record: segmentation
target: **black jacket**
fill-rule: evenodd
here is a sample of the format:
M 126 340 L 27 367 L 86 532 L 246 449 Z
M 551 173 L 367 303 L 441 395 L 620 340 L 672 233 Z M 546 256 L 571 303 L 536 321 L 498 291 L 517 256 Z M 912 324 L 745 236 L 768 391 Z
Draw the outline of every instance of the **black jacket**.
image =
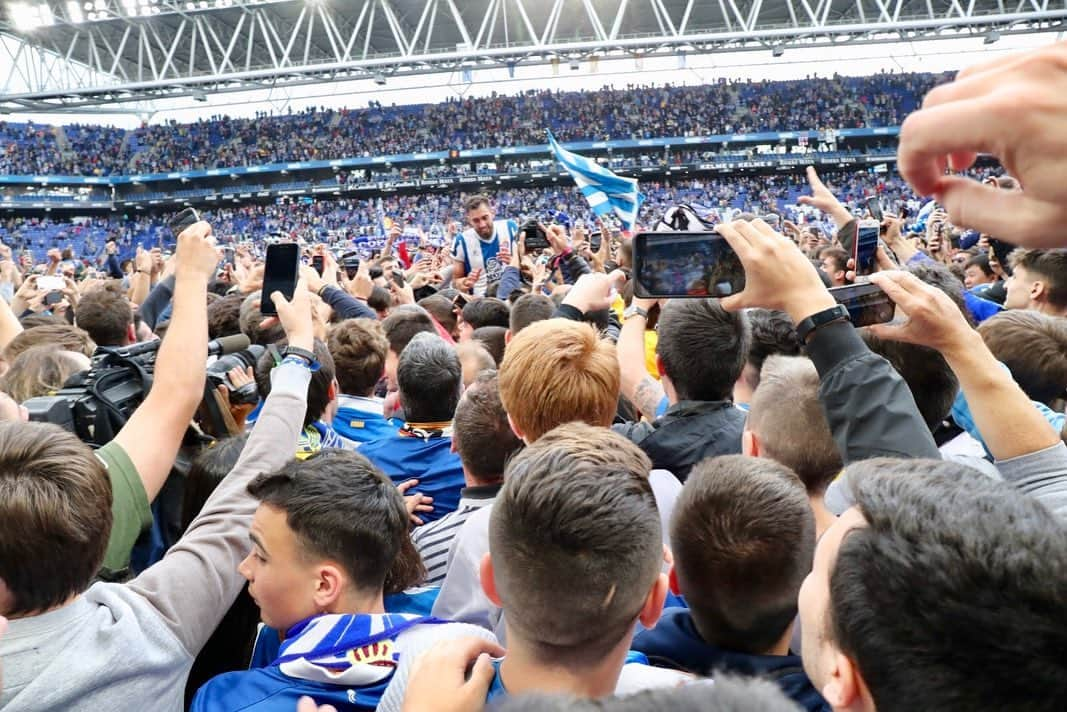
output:
M 617 424 L 613 429 L 639 446 L 652 460 L 654 469 L 669 469 L 681 482 L 685 481 L 692 467 L 705 458 L 720 455 L 741 453 L 741 440 L 746 414 L 729 401 L 681 401 L 668 408 L 662 416 L 654 421 Z

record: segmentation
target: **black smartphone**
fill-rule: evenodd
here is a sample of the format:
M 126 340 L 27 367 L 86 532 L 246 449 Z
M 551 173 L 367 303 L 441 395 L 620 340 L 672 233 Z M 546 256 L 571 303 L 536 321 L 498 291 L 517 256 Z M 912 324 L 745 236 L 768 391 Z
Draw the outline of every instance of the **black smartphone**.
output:
M 47 306 L 51 306 L 56 304 L 63 299 L 63 293 L 60 291 L 51 291 L 44 297 L 43 303 Z
M 856 275 L 868 275 L 873 271 L 880 232 L 880 225 L 871 221 L 857 221 L 854 230 L 839 232 L 838 237 L 844 250 L 849 253 L 854 262 Z
M 673 298 L 686 297 L 703 298 L 728 296 L 743 291 L 745 283 L 744 270 L 739 258 L 723 237 L 714 232 L 644 232 L 633 237 L 633 268 L 635 294 L 641 298 Z
M 280 243 L 267 246 L 260 311 L 265 315 L 277 315 L 276 309 L 269 296 L 276 291 L 280 292 L 288 299 L 292 299 L 298 281 L 300 258 L 299 246 L 295 243 Z
M 325 268 L 325 261 L 323 255 L 314 255 L 312 258 L 312 266 L 319 275 L 322 276 Z
M 184 209 L 178 213 L 169 221 L 168 226 L 172 232 L 175 238 L 188 227 L 195 223 L 200 221 L 201 217 L 196 209 L 190 207 Z
M 878 286 L 868 282 L 864 282 L 828 289 L 830 293 L 839 304 L 843 304 L 848 309 L 853 326 L 860 327 L 889 322 L 894 318 L 895 310 L 895 305 L 885 292 Z
M 1010 275 L 1012 272 L 1009 257 L 1017 246 L 999 239 L 990 237 L 988 239 L 991 250 L 1005 272 Z
M 877 197 L 871 197 L 866 200 L 866 206 L 872 218 L 880 223 L 883 219 L 883 212 L 880 201 Z
M 525 241 L 524 243 L 526 252 L 546 249 L 551 246 L 547 238 L 546 232 L 541 227 L 536 219 L 531 219 L 521 228 L 525 235 Z
M 468 296 L 462 293 L 457 293 L 452 302 L 453 307 L 453 311 L 462 311 L 465 306 L 469 303 L 470 299 Z
M 594 253 L 599 251 L 602 246 L 602 234 L 600 230 L 590 233 L 589 243 L 590 241 L 590 248 Z

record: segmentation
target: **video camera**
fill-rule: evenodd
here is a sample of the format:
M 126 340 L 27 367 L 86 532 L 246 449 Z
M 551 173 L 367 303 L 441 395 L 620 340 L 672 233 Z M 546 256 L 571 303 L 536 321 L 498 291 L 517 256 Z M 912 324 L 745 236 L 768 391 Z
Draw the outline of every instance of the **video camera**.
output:
M 100 347 L 94 356 L 89 370 L 73 375 L 56 395 L 31 398 L 24 403 L 31 421 L 53 423 L 74 433 L 84 442 L 96 446 L 101 446 L 111 441 L 142 402 L 152 386 L 155 363 L 161 341 L 155 340 L 118 348 Z M 254 365 L 262 351 L 262 347 L 251 347 L 248 338 L 241 334 L 210 341 L 206 357 L 223 356 L 210 367 L 205 389 L 205 397 L 220 383 L 227 385 L 237 402 L 246 403 L 259 396 L 245 393 L 245 389 L 235 390 L 225 374 L 235 366 Z M 208 413 L 219 417 L 214 400 L 205 398 Z

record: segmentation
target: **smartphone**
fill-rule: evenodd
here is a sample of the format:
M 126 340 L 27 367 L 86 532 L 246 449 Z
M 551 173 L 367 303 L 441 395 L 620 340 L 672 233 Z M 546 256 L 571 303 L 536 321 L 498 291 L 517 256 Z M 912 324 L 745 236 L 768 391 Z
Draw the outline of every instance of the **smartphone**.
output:
M 461 292 L 462 293 L 457 293 L 452 302 L 454 311 L 462 311 L 465 306 L 470 302 L 470 298 Z
M 854 326 L 859 327 L 885 323 L 893 320 L 895 313 L 895 305 L 885 292 L 878 286 L 868 282 L 864 282 L 833 288 L 828 290 L 837 303 L 845 305 L 849 312 L 851 321 Z
M 280 243 L 267 246 L 260 311 L 265 315 L 277 315 L 276 310 L 270 296 L 274 291 L 279 291 L 288 299 L 292 299 L 298 281 L 300 257 L 299 246 L 294 243 Z
M 880 224 L 876 221 L 866 220 L 857 222 L 854 230 L 838 234 L 838 239 L 842 242 L 842 246 L 854 261 L 856 275 L 868 275 L 873 271 L 880 232 Z
M 590 233 L 589 243 L 590 241 L 590 248 L 594 253 L 599 251 L 602 246 L 602 234 L 600 230 Z
M 866 205 L 868 210 L 872 218 L 880 223 L 883 221 L 883 211 L 879 199 L 876 197 L 867 198 Z
M 323 255 L 314 255 L 312 258 L 312 266 L 321 277 L 325 268 L 325 263 Z
M 66 284 L 63 278 L 58 276 L 42 275 L 37 278 L 36 284 L 38 289 L 42 291 L 60 291 L 65 288 Z
M 44 297 L 43 303 L 47 306 L 51 306 L 59 302 L 63 299 L 63 295 L 61 291 L 51 291 Z
M 531 219 L 522 227 L 522 231 L 525 232 L 525 248 L 527 252 L 545 249 L 551 246 L 547 238 L 547 234 L 540 226 L 536 219 Z
M 633 269 L 635 294 L 641 298 L 720 297 L 735 294 L 744 289 L 745 275 L 739 258 L 723 237 L 713 232 L 646 232 L 636 234 L 633 239 Z
M 200 221 L 201 217 L 196 209 L 190 207 L 184 209 L 178 213 L 169 221 L 168 226 L 176 238 L 177 236 L 188 227 L 195 223 Z
M 990 237 L 988 239 L 991 250 L 1005 272 L 1010 275 L 1012 272 L 1009 257 L 1016 248 L 1016 245 L 1005 242 L 999 239 Z

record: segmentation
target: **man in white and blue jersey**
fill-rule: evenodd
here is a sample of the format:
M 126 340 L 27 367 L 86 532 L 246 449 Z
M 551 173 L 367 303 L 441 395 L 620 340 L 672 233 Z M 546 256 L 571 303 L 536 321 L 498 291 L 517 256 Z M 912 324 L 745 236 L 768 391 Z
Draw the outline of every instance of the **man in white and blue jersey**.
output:
M 451 252 L 454 262 L 453 283 L 478 270 L 480 274 L 473 288 L 474 295 L 485 296 L 489 282 L 499 280 L 510 260 L 510 255 L 514 248 L 513 243 L 518 233 L 518 223 L 513 220 L 497 220 L 487 195 L 477 194 L 467 199 L 464 204 L 467 221 L 471 226 L 455 236 Z

